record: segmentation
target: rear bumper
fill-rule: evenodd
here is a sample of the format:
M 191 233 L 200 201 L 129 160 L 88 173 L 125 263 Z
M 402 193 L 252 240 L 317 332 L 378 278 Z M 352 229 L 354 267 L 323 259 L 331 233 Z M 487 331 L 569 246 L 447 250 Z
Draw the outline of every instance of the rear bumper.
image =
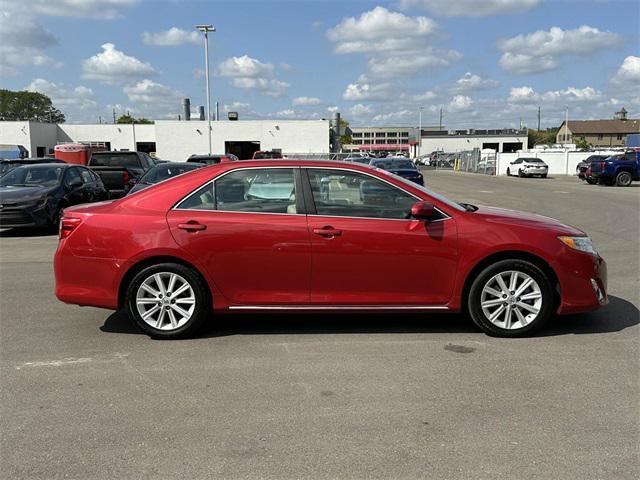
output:
M 580 252 L 566 252 L 573 257 L 571 262 L 564 261 L 553 266 L 559 278 L 561 301 L 558 311 L 559 314 L 569 314 L 585 312 L 600 308 L 608 303 L 607 282 L 607 266 L 605 260 L 598 255 L 592 255 Z
M 61 240 L 54 257 L 55 289 L 55 294 L 58 299 L 66 303 L 84 306 L 91 306 L 110 309 L 114 310 L 118 308 L 118 281 L 121 262 L 115 259 L 87 257 L 80 257 L 73 254 L 69 248 L 65 248 L 65 240 Z

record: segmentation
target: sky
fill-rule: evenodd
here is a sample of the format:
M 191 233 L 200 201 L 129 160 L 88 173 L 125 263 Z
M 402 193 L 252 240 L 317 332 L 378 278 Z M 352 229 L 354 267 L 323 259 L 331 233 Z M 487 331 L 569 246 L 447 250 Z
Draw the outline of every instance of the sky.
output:
M 76 0 L 1 0 L 0 5 L 0 88 L 41 92 L 50 96 L 55 106 L 64 112 L 69 123 L 113 122 L 113 112 L 156 119 L 176 119 L 184 97 L 190 97 L 193 111 L 206 104 L 203 37 L 193 26 L 210 22 L 216 29 L 209 39 L 212 104 L 219 100 L 221 117 L 229 111 L 238 111 L 241 119 L 321 119 L 338 110 L 352 125 L 417 126 L 422 111 L 422 126 L 438 125 L 441 109 L 445 129 L 537 126 L 537 111 L 540 106 L 542 128 L 559 126 L 568 107 L 570 119 L 610 118 L 623 106 L 631 117 L 640 118 L 640 2 L 634 0 L 397 0 L 388 2 L 311 0 L 286 1 Z

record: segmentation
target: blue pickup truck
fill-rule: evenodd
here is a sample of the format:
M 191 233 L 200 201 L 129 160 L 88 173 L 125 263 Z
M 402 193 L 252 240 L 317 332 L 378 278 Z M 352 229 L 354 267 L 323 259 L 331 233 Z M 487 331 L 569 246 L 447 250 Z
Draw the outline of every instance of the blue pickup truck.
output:
M 607 185 L 630 186 L 633 181 L 640 181 L 640 148 L 635 148 L 625 152 L 624 154 L 614 155 L 600 161 L 591 162 L 591 175 L 601 184 Z

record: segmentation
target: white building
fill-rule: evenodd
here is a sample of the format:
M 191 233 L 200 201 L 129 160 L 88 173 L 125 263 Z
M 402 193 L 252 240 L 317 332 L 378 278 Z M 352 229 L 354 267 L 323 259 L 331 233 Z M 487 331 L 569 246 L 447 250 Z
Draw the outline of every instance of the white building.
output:
M 469 150 L 476 148 L 481 149 L 492 149 L 500 153 L 507 153 L 516 152 L 527 147 L 528 138 L 526 129 L 520 131 L 512 129 L 500 130 L 470 130 L 436 131 L 423 131 L 421 141 L 421 150 L 422 154 L 426 154 L 436 151 L 441 151 L 447 153 L 452 153 Z
M 207 121 L 157 121 L 150 125 L 108 124 L 50 124 L 22 121 L 0 121 L 0 144 L 13 144 L 25 146 L 31 156 L 42 156 L 53 151 L 55 144 L 70 142 L 87 143 L 104 143 L 109 150 L 135 150 L 155 153 L 158 158 L 175 161 L 183 161 L 193 154 L 208 153 Z M 329 120 L 242 120 L 212 122 L 212 153 L 242 153 L 239 158 L 248 158 L 253 151 L 262 150 L 281 149 L 283 154 L 309 153 L 329 153 Z

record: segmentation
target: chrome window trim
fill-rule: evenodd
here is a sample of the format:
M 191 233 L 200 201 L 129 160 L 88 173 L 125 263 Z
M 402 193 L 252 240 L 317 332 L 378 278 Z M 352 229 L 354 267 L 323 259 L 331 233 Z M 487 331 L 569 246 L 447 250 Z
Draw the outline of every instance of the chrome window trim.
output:
M 297 213 L 293 214 L 287 213 L 257 212 L 226 210 L 220 210 L 216 209 L 212 210 L 205 209 L 179 208 L 179 205 L 187 199 L 209 184 L 212 184 L 213 193 L 215 197 L 215 187 L 214 182 L 231 173 L 244 170 L 263 169 L 280 169 L 284 168 L 293 170 L 301 167 L 297 166 L 276 166 L 258 167 L 252 166 L 250 167 L 243 167 L 229 170 L 216 177 L 213 178 L 204 183 L 177 201 L 171 210 L 184 211 L 212 212 L 231 213 L 255 214 L 270 215 L 306 216 L 305 214 Z M 295 190 L 295 171 L 294 173 L 294 192 Z M 298 196 L 298 191 L 294 193 Z
M 371 217 L 325 215 L 303 213 L 297 213 L 293 214 L 287 213 L 255 212 L 224 210 L 218 210 L 178 208 L 179 205 L 192 195 L 209 184 L 213 184 L 217 180 L 228 174 L 242 170 L 265 169 L 296 169 L 335 170 L 346 171 L 366 175 L 381 181 L 419 201 L 423 201 L 420 197 L 384 179 L 370 173 L 350 168 L 339 167 L 313 166 L 302 166 L 298 165 L 292 166 L 281 166 L 255 166 L 236 168 L 227 171 L 218 176 L 213 178 L 202 184 L 176 202 L 176 204 L 170 210 L 185 211 L 208 212 L 273 215 L 300 216 L 314 217 L 345 218 L 368 220 L 410 221 L 416 221 L 416 219 L 402 219 Z M 443 218 L 429 222 L 430 223 L 437 223 L 452 219 L 452 217 L 434 205 L 434 209 L 444 216 Z M 213 186 L 215 196 L 215 186 Z
M 403 189 L 384 179 L 370 173 L 352 169 L 350 168 L 338 168 L 337 170 L 342 170 L 369 176 L 377 180 L 379 180 L 408 195 L 419 201 L 425 201 L 414 194 Z M 368 217 L 349 216 L 327 215 L 322 215 L 315 213 L 317 214 L 306 214 L 309 216 L 316 216 L 334 218 L 352 218 L 356 219 L 379 220 L 406 221 L 416 221 L 416 219 L 400 219 L 390 218 Z M 429 222 L 430 223 L 436 223 L 453 218 L 434 205 L 434 209 L 444 216 L 443 218 Z M 322 167 L 302 166 L 301 169 L 328 170 L 336 170 L 334 167 Z

